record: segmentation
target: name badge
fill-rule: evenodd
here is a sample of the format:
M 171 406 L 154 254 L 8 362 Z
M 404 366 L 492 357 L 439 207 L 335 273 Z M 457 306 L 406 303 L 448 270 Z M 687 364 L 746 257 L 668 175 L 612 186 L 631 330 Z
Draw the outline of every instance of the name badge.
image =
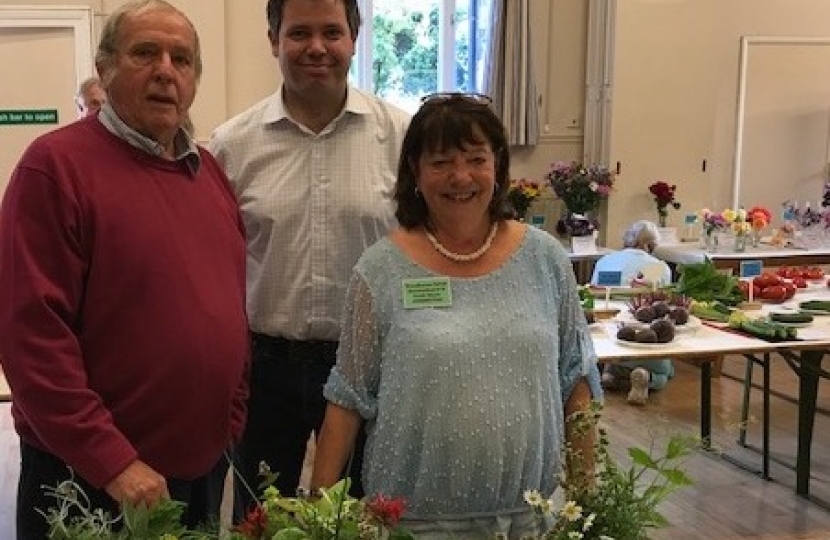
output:
M 420 278 L 406 279 L 402 280 L 402 284 L 404 307 L 407 309 L 414 309 L 444 307 L 450 307 L 452 304 L 452 297 L 450 279 L 446 277 L 435 277 L 431 278 Z

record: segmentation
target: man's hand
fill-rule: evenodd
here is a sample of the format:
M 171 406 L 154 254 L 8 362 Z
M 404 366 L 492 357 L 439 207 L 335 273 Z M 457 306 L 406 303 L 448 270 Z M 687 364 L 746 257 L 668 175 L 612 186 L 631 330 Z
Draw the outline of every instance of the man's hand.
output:
M 134 506 L 144 505 L 149 507 L 154 505 L 163 498 L 170 498 L 165 478 L 138 459 L 132 463 L 105 487 L 106 492 L 121 505 L 128 503 Z

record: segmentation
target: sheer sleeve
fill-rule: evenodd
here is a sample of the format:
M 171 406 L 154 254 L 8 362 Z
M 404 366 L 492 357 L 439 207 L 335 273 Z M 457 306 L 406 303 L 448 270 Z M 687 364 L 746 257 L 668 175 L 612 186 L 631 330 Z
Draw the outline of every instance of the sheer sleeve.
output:
M 365 419 L 374 419 L 377 413 L 377 397 L 381 358 L 381 341 L 379 331 L 379 322 L 377 317 L 372 293 L 365 279 L 359 272 L 355 271 L 351 277 L 347 292 L 336 364 L 323 391 L 327 400 L 347 409 L 355 410 Z
M 560 348 L 559 355 L 563 403 L 567 402 L 577 382 L 583 377 L 587 380 L 594 400 L 601 400 L 603 396 L 597 362 L 597 357 L 579 298 L 578 289 L 569 259 L 565 256 L 558 257 L 552 270 L 558 282 L 560 304 L 558 324 Z

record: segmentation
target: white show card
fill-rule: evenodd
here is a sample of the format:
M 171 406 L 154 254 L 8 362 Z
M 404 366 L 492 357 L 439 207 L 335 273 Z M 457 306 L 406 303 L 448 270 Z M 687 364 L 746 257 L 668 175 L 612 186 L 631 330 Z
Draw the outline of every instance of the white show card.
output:
M 674 245 L 680 243 L 679 238 L 677 232 L 677 228 L 673 227 L 658 227 L 659 237 L 658 241 L 660 245 Z
M 585 236 L 577 236 L 571 237 L 572 252 L 576 255 L 587 254 L 596 254 L 597 250 L 596 239 L 594 235 L 589 235 Z

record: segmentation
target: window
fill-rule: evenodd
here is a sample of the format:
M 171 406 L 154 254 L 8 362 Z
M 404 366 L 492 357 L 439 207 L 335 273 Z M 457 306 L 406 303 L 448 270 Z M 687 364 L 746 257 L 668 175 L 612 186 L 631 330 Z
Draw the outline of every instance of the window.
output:
M 493 0 L 426 0 L 404 3 L 399 0 L 360 0 L 360 7 L 364 21 L 358 39 L 355 57 L 352 67 L 352 79 L 358 87 L 383 97 L 410 112 L 416 111 L 423 95 L 439 91 L 478 91 L 482 88 L 484 60 L 489 47 L 490 7 Z

